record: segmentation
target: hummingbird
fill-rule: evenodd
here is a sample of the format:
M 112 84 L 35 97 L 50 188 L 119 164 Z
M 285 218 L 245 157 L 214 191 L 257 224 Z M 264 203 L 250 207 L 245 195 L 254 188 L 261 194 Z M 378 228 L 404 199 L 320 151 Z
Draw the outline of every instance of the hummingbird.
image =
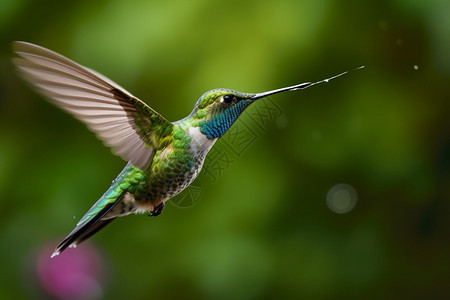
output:
M 223 136 L 244 111 L 249 106 L 260 99 L 283 92 L 303 89 L 339 77 L 347 72 L 316 82 L 308 82 L 260 93 L 244 93 L 229 89 L 216 89 L 206 92 L 199 98 L 190 114 L 185 118 L 175 122 L 169 121 L 145 103 L 117 84 L 99 73 L 46 48 L 26 42 L 16 41 L 13 45 L 13 51 L 18 55 L 12 59 L 20 74 L 51 102 L 83 122 L 103 143 L 111 148 L 113 153 L 121 157 L 127 164 L 108 189 L 80 220 L 72 231 L 57 246 L 51 257 L 58 255 L 68 247 L 75 247 L 102 229 L 116 218 L 135 213 L 147 213 L 151 216 L 159 216 L 165 207 L 165 202 L 178 194 L 190 185 L 200 173 L 206 156 L 217 140 Z

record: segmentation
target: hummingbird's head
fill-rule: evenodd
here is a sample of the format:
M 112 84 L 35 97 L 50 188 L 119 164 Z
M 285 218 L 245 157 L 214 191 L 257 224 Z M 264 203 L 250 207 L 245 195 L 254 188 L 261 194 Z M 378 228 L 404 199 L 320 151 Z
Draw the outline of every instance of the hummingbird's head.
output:
M 206 135 L 210 139 L 220 138 L 231 126 L 248 106 L 257 100 L 271 95 L 286 91 L 290 91 L 299 89 L 303 89 L 313 84 L 308 82 L 292 86 L 255 94 L 243 93 L 228 89 L 217 89 L 206 92 L 198 101 L 195 106 L 192 115 L 198 122 L 202 133 Z
M 197 102 L 191 115 L 197 120 L 200 127 L 201 132 L 206 135 L 208 139 L 220 138 L 231 126 L 248 106 L 257 100 L 271 95 L 287 91 L 302 89 L 318 83 L 312 83 L 309 82 L 255 94 L 243 93 L 228 89 L 217 89 L 206 92 Z
M 231 126 L 246 108 L 255 101 L 256 101 L 255 94 L 247 94 L 228 89 L 216 89 L 207 92 L 199 99 L 194 108 L 193 114 L 195 119 L 197 119 L 202 133 L 206 135 L 210 139 L 220 138 Z

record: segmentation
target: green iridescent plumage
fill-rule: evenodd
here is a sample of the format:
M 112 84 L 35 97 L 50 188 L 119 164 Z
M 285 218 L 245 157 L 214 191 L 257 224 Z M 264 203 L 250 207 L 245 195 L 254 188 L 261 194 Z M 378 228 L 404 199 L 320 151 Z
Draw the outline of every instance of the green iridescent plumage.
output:
M 82 226 L 91 220 L 96 216 L 109 205 L 114 202 L 121 197 L 126 192 L 138 195 L 138 191 L 145 190 L 147 184 L 145 180 L 147 176 L 146 172 L 139 169 L 131 165 L 127 165 L 127 167 L 123 170 L 104 195 L 100 199 L 82 218 L 77 224 L 77 226 Z
M 198 175 L 202 167 L 205 157 L 217 139 L 225 133 L 247 107 L 260 98 L 285 91 L 300 89 L 319 83 L 306 83 L 258 94 L 246 94 L 227 89 L 218 89 L 207 92 L 198 100 L 191 114 L 182 120 L 172 123 L 168 121 L 146 104 L 118 85 L 102 75 L 45 48 L 24 42 L 14 42 L 13 47 L 19 57 L 13 59 L 22 75 L 51 101 L 83 122 L 107 145 L 111 147 L 114 153 L 122 157 L 128 164 L 104 194 L 81 219 L 75 228 L 57 247 L 53 256 L 58 254 L 68 247 L 73 247 L 97 232 L 117 217 L 137 212 L 148 212 L 154 216 L 159 215 L 164 207 L 164 203 L 187 187 Z

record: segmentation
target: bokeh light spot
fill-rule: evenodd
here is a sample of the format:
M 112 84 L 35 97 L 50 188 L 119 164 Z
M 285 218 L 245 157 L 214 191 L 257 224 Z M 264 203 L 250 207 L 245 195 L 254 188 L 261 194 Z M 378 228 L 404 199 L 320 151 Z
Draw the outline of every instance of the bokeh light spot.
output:
M 347 184 L 337 184 L 331 188 L 328 192 L 326 197 L 326 201 L 328 208 L 332 211 L 336 213 L 342 214 L 347 213 L 352 210 L 355 206 L 357 201 L 357 193 L 355 189 L 351 185 Z
M 35 275 L 38 283 L 45 298 L 66 299 L 100 299 L 104 296 L 105 272 L 105 263 L 97 248 L 88 243 L 83 244 L 83 246 L 76 249 L 68 249 L 63 253 L 53 258 L 49 257 L 54 248 L 54 243 L 42 246 L 35 260 Z

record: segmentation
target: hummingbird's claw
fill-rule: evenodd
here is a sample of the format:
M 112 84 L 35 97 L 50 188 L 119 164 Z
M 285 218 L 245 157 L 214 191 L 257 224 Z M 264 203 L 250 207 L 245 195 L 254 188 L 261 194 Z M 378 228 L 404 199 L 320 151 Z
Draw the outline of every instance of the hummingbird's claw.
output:
M 151 211 L 150 210 L 148 216 L 150 217 L 154 217 L 160 215 L 162 212 L 165 206 L 165 204 L 166 203 L 162 202 L 153 208 L 155 209 Z

